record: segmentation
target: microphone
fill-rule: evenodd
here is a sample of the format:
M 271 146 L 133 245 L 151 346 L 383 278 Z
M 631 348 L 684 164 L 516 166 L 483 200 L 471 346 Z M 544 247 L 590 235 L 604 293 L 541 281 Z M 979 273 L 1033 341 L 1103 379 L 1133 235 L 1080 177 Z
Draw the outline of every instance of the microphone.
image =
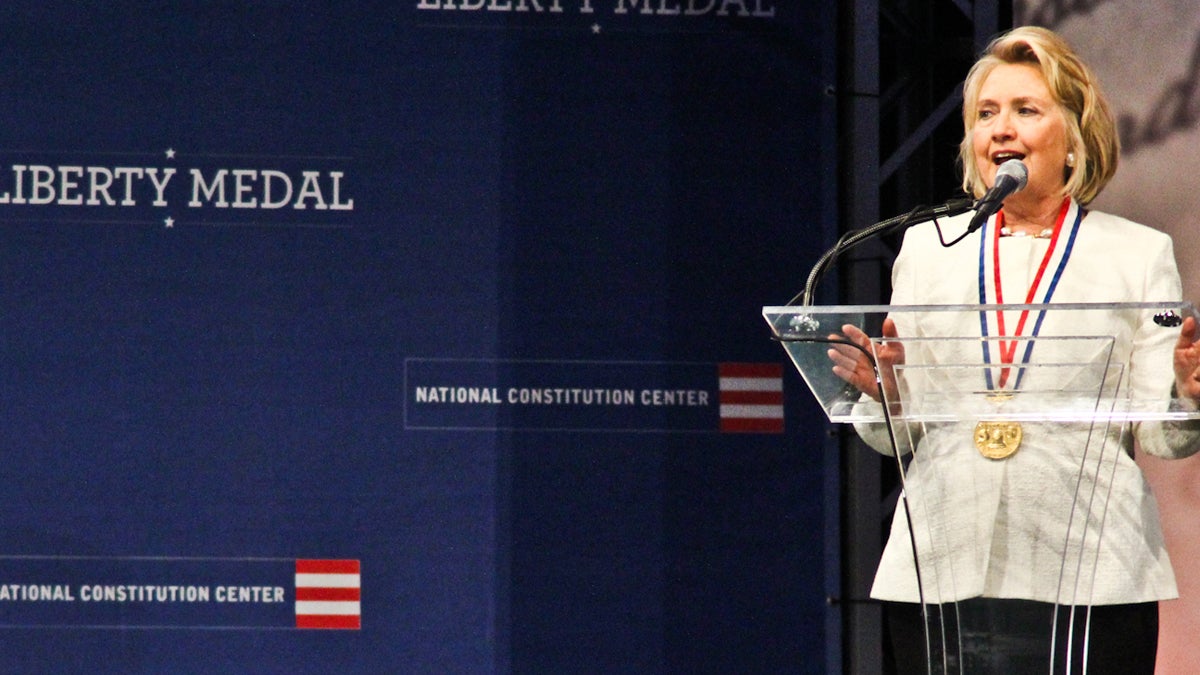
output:
M 993 187 L 973 206 L 977 212 L 973 217 L 967 229 L 967 233 L 973 233 L 985 224 L 987 220 L 1001 209 L 1003 201 L 1010 195 L 1024 188 L 1028 180 L 1028 170 L 1025 164 L 1019 160 L 1012 159 L 1002 163 L 998 169 Z

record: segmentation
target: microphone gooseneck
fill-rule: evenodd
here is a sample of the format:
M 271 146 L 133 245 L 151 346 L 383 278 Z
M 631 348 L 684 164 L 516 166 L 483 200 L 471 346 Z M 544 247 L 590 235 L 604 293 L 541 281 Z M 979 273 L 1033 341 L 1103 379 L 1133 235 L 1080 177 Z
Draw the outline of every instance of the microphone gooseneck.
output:
M 905 214 L 885 220 L 867 228 L 846 233 L 835 245 L 824 253 L 810 271 L 804 289 L 789 301 L 788 305 L 800 304 L 810 306 L 815 298 L 816 288 L 824 273 L 838 257 L 850 249 L 867 240 L 889 233 L 903 230 L 918 224 L 944 217 L 951 217 L 971 210 L 973 201 L 969 198 L 955 198 L 932 208 L 919 206 Z

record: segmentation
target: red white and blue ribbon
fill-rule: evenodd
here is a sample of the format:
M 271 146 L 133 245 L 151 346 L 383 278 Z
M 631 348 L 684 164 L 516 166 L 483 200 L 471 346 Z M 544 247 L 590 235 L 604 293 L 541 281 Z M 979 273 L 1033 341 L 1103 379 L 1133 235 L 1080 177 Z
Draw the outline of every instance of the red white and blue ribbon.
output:
M 1069 196 L 1064 201 L 1051 235 L 1048 248 L 1026 293 L 1023 304 L 1030 305 L 1049 304 L 1070 258 L 1085 211 Z M 1015 363 L 1019 341 L 1002 339 L 1025 337 L 1028 326 L 1030 310 L 1026 309 L 1014 317 L 1006 317 L 1003 311 L 980 311 L 984 363 L 990 366 L 994 361 L 991 336 L 1003 338 L 996 344 L 1000 363 L 1007 366 Z M 1001 274 L 999 241 L 1004 215 L 1002 209 L 981 231 L 978 268 L 979 303 L 985 305 L 1001 305 L 1005 303 Z M 1001 368 L 998 382 L 994 381 L 991 368 L 985 369 L 988 390 L 1004 390 L 1008 384 L 1009 368 Z M 1046 313 L 1045 309 L 1037 312 L 1028 337 L 1038 337 Z M 1031 358 L 1034 340 L 1026 340 L 1020 364 L 1028 364 Z M 1021 367 L 1011 389 L 1019 389 L 1025 369 Z M 1009 325 L 1015 317 L 1015 326 Z

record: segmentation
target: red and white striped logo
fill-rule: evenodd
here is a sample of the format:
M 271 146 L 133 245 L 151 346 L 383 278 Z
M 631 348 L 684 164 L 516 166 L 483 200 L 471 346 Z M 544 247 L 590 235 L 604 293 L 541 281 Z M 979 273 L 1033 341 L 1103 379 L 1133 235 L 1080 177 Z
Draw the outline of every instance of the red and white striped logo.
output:
M 359 560 L 296 560 L 295 597 L 296 627 L 306 629 L 361 629 L 361 585 L 360 564 Z
M 721 432 L 758 433 L 784 433 L 783 382 L 783 364 L 757 363 L 722 363 L 718 365 L 719 377 L 720 425 Z

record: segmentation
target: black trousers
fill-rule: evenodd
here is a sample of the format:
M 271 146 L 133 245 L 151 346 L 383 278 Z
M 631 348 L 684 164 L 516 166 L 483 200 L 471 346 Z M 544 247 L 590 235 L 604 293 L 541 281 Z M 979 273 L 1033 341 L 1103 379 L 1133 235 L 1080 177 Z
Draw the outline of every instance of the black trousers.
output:
M 900 675 L 935 673 L 1002 673 L 1006 675 L 1029 673 L 1065 673 L 1095 675 L 1153 675 L 1157 648 L 1158 603 L 1072 607 L 1022 600 L 977 598 L 950 605 L 929 605 L 926 618 L 917 604 L 884 603 L 884 611 L 894 672 Z M 927 617 L 930 625 L 928 646 L 923 628 Z M 934 668 L 928 668 L 930 652 Z

